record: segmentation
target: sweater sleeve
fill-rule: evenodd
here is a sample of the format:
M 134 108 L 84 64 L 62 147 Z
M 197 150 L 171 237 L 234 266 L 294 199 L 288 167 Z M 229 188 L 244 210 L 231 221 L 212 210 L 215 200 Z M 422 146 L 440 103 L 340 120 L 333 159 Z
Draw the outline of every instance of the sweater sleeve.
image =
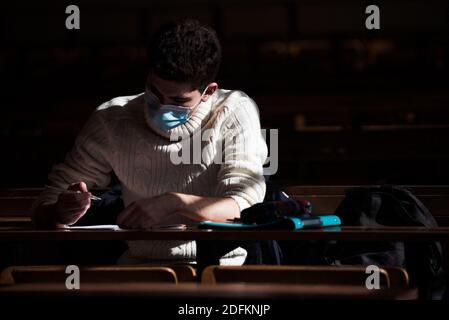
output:
M 253 100 L 246 96 L 238 99 L 235 107 L 230 109 L 222 130 L 223 144 L 222 149 L 224 160 L 218 173 L 218 178 L 217 195 L 224 197 L 231 197 L 237 202 L 241 210 L 263 201 L 266 189 L 263 173 L 263 165 L 267 156 L 267 145 L 261 133 L 260 121 L 257 106 Z
M 110 146 L 109 140 L 105 128 L 104 120 L 101 116 L 102 111 L 95 111 L 91 116 L 76 138 L 75 143 L 71 150 L 66 156 L 63 162 L 54 166 L 48 176 L 48 183 L 52 186 L 65 189 L 72 183 L 83 181 L 87 184 L 88 188 L 95 187 L 105 187 L 110 183 L 112 169 L 108 160 L 108 146 Z M 46 188 L 38 198 L 33 207 L 43 203 L 48 204 L 56 202 L 60 192 Z

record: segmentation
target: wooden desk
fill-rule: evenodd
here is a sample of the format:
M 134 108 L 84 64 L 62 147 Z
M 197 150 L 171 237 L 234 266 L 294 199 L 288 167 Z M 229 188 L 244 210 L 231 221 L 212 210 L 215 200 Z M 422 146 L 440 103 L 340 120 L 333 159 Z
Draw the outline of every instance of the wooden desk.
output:
M 332 240 L 355 241 L 408 241 L 412 242 L 421 241 L 449 241 L 449 227 L 428 228 L 418 227 L 388 227 L 376 228 L 354 227 L 334 227 L 293 231 L 281 230 L 248 231 L 204 230 L 194 229 L 178 231 L 172 230 L 157 231 L 127 230 L 112 231 L 108 230 L 70 230 L 66 229 L 54 230 L 35 230 L 30 228 L 0 227 L 0 241 L 27 241 L 46 240 L 53 241 L 76 240 L 232 240 L 236 241 L 253 240 Z
M 174 284 L 110 283 L 96 284 L 82 282 L 79 290 L 67 290 L 63 283 L 35 283 L 33 284 L 19 284 L 12 286 L 0 287 L 0 298 L 25 297 L 55 297 L 59 298 L 66 297 L 116 297 L 127 298 L 132 297 L 166 299 L 196 299 L 204 301 L 204 299 L 226 299 L 233 301 L 240 299 L 264 299 L 268 300 L 275 299 L 386 299 L 417 299 L 417 289 L 387 289 L 369 290 L 361 286 L 331 285 L 309 285 L 243 284 L 223 284 L 211 285 L 190 283 Z

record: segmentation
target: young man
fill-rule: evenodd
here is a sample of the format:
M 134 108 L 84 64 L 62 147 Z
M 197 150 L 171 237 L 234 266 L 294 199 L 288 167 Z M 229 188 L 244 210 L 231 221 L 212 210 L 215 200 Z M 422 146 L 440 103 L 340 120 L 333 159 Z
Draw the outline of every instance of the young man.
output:
M 260 123 L 256 104 L 244 92 L 219 89 L 215 79 L 221 60 L 221 47 L 214 31 L 190 20 L 167 25 L 155 34 L 149 46 L 149 71 L 145 92 L 134 96 L 118 97 L 98 107 L 80 133 L 71 152 L 67 154 L 64 162 L 55 166 L 49 176 L 50 186 L 71 190 L 63 193 L 47 188 L 35 204 L 34 219 L 36 226 L 51 227 L 61 224 L 73 224 L 85 214 L 91 204 L 89 188 L 109 186 L 112 172 L 119 180 L 126 209 L 119 215 L 117 223 L 122 227 L 150 229 L 153 225 L 182 223 L 190 225 L 202 220 L 223 221 L 240 216 L 240 211 L 263 200 L 265 193 L 265 186 L 262 167 L 267 155 L 267 147 L 260 130 Z M 129 243 L 129 249 L 122 261 L 126 262 L 145 261 L 195 261 L 196 245 L 194 241 L 135 241 Z M 243 264 L 246 252 L 241 247 L 223 257 L 222 264 Z M 189 163 L 174 161 L 180 153 L 192 151 Z M 200 133 L 200 150 L 185 143 L 193 140 Z

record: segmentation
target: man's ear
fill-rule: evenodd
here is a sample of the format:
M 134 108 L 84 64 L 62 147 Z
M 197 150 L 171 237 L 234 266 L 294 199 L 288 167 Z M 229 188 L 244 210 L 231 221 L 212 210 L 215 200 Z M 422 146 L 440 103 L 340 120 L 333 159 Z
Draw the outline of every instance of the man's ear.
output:
M 204 94 L 201 99 L 201 101 L 206 102 L 210 97 L 218 88 L 218 84 L 214 82 L 213 82 L 208 85 L 206 90 Z

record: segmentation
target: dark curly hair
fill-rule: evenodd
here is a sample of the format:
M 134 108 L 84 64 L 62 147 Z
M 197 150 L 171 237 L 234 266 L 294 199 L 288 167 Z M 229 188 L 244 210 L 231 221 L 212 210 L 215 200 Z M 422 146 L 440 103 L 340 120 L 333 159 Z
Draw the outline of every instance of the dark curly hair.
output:
M 148 48 L 148 55 L 150 72 L 154 72 L 163 79 L 180 82 L 187 82 L 191 84 L 193 90 L 197 89 L 204 90 L 207 85 L 214 80 L 218 72 L 221 60 L 221 48 L 220 43 L 214 30 L 209 27 L 202 25 L 198 21 L 188 19 L 170 23 L 162 27 L 155 33 L 150 42 Z

